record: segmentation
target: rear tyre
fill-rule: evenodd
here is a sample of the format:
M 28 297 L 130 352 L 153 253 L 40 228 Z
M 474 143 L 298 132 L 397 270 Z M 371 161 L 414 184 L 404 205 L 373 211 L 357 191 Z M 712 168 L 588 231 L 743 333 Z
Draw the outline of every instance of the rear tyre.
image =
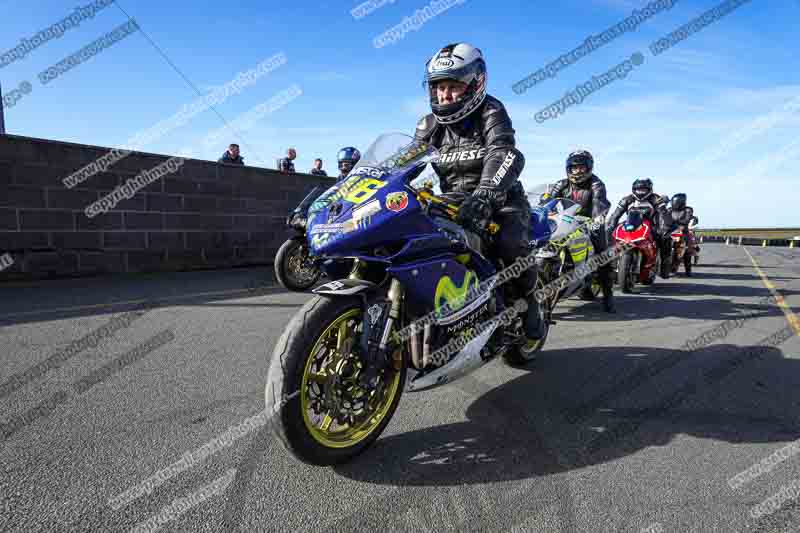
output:
M 526 341 L 522 344 L 516 344 L 512 346 L 503 355 L 505 362 L 511 366 L 522 366 L 530 363 L 536 359 L 544 346 L 549 333 L 553 310 L 557 297 L 556 293 L 552 297 L 543 299 L 540 303 L 535 298 L 531 298 L 530 306 L 535 304 L 536 308 L 529 308 L 525 315 L 527 319 L 527 313 L 538 311 L 543 322 L 543 333 L 541 338 L 534 341 Z M 539 291 L 552 281 L 550 263 L 539 263 L 535 291 Z M 523 333 L 526 325 L 523 323 Z
M 692 257 L 689 255 L 684 255 L 684 266 L 687 278 L 692 276 Z
M 516 344 L 512 346 L 503 355 L 505 362 L 511 366 L 522 366 L 530 363 L 536 360 L 538 354 L 544 347 L 550 328 L 550 322 L 551 316 L 549 304 L 550 299 L 541 302 L 534 302 L 539 308 L 538 310 L 541 314 L 543 322 L 543 336 L 535 341 L 527 341 L 523 344 Z M 529 309 L 529 312 L 535 312 L 537 309 Z
M 371 446 L 384 430 L 394 415 L 402 395 L 406 374 L 406 363 L 399 349 L 395 354 L 395 361 L 378 375 L 374 387 L 366 388 L 356 378 L 367 369 L 353 352 L 360 332 L 363 315 L 361 300 L 357 297 L 338 297 L 318 296 L 308 301 L 296 314 L 275 346 L 265 392 L 266 409 L 274 414 L 271 429 L 287 450 L 299 460 L 311 465 L 326 466 L 348 462 Z

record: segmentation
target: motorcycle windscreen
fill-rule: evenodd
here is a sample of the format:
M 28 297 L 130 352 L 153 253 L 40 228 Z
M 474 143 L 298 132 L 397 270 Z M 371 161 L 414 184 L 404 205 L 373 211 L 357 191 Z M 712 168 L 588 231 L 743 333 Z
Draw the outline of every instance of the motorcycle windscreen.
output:
M 416 199 L 406 188 L 406 179 L 416 177 L 427 163 L 438 159 L 438 151 L 430 145 L 404 134 L 385 134 L 378 137 L 348 176 L 321 196 L 312 206 L 309 212 L 309 243 L 315 255 L 329 253 L 341 254 L 355 251 L 359 248 L 378 245 L 383 241 L 403 239 L 418 233 L 436 231 L 427 217 L 419 215 L 420 205 Z M 392 225 L 389 231 L 383 226 L 391 218 Z

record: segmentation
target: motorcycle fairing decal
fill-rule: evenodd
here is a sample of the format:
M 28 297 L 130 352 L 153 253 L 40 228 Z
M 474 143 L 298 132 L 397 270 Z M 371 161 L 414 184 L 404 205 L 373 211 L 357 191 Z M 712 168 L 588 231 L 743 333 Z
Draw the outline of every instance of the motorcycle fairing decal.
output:
M 370 176 L 374 178 L 380 178 L 384 172 L 379 168 L 371 167 L 367 166 L 363 166 L 356 169 L 351 172 L 350 177 L 359 176 Z
M 439 317 L 444 316 L 440 309 L 447 305 L 450 310 L 456 311 L 463 306 L 470 289 L 478 289 L 479 281 L 474 272 L 467 270 L 461 285 L 455 284 L 449 276 L 443 275 L 439 280 L 436 287 L 434 302 L 436 313 Z
M 333 233 L 317 233 L 312 236 L 311 243 L 312 247 L 317 248 L 322 246 L 329 241 Z
M 313 235 L 317 234 L 328 233 L 333 233 L 341 231 L 344 231 L 344 224 L 315 224 L 312 228 L 309 234 Z
M 309 212 L 315 212 L 325 208 L 340 200 L 344 200 L 354 204 L 359 204 L 365 202 L 374 195 L 377 190 L 385 186 L 388 182 L 356 174 L 350 176 L 339 184 L 335 185 L 314 202 L 310 207 Z
M 379 199 L 378 201 L 377 199 L 357 208 L 353 209 L 352 214 L 352 222 L 357 223 L 362 219 L 369 216 L 379 213 L 381 210 Z
M 472 301 L 461 300 L 462 308 L 457 312 L 449 308 L 448 299 L 442 294 L 443 290 L 454 305 L 458 303 L 459 287 L 463 287 L 463 292 L 470 298 L 469 288 L 479 285 L 480 277 L 475 269 L 468 269 L 455 260 L 455 254 L 451 252 L 435 258 L 414 260 L 398 264 L 392 259 L 393 265 L 387 268 L 387 272 L 405 286 L 408 300 L 416 306 L 420 306 L 433 312 L 437 305 L 436 296 L 439 292 L 439 301 L 438 306 L 447 305 L 444 311 L 448 314 L 444 317 L 448 320 L 457 320 L 461 313 L 470 311 L 474 305 Z M 431 318 L 437 321 L 442 315 L 432 313 Z M 442 276 L 447 276 L 450 281 L 444 281 L 440 287 Z M 467 278 L 467 272 L 471 272 L 475 279 Z
M 344 200 L 354 204 L 360 204 L 366 201 L 376 193 L 378 189 L 383 187 L 388 183 L 376 179 L 368 178 L 363 178 L 344 198 Z
M 409 381 L 407 390 L 410 392 L 422 390 L 446 383 L 469 373 L 488 362 L 481 357 L 481 351 L 500 323 L 496 321 L 479 335 L 470 340 L 450 361 L 443 366 L 424 375 L 415 377 Z
M 437 286 L 436 311 L 437 320 L 435 324 L 444 326 L 457 322 L 470 315 L 474 312 L 477 314 L 481 307 L 490 299 L 492 292 L 495 287 L 495 283 L 491 283 L 483 292 L 479 293 L 477 291 L 479 284 L 476 276 L 474 284 L 466 288 L 463 297 L 459 295 L 455 298 L 453 303 L 447 300 L 449 314 L 441 312 L 440 308 L 446 303 L 439 300 L 438 293 L 439 286 Z M 445 284 L 448 291 L 455 287 L 449 279 Z M 463 304 L 468 295 L 472 300 L 466 305 Z M 472 293 L 469 289 L 475 289 Z M 469 270 L 468 275 L 473 273 Z M 462 288 L 457 289 L 460 292 Z M 442 282 L 440 279 L 440 287 Z M 459 309 L 463 305 L 465 306 Z
M 408 193 L 404 191 L 399 192 L 395 192 L 387 194 L 386 198 L 385 203 L 386 208 L 394 212 L 399 212 L 404 210 L 408 206 L 409 202 Z

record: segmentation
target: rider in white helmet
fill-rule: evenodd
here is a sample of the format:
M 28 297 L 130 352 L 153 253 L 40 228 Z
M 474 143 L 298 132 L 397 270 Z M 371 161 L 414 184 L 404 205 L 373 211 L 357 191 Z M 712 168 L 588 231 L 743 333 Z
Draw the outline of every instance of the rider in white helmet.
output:
M 510 117 L 502 103 L 486 93 L 487 75 L 486 65 L 481 50 L 463 42 L 444 46 L 427 62 L 424 86 L 428 95 L 432 112 L 418 122 L 415 137 L 431 144 L 441 152 L 441 159 L 432 165 L 440 180 L 442 193 L 462 193 L 467 195 L 460 207 L 458 223 L 475 232 L 482 233 L 490 220 L 496 220 L 501 226 L 493 251 L 507 267 L 518 258 L 529 254 L 530 205 L 519 178 L 525 162 L 524 156 L 515 146 L 515 134 Z M 538 309 L 533 294 L 536 278 L 535 268 L 530 268 L 514 281 L 517 292 L 525 296 L 531 309 Z M 531 344 L 543 334 L 543 320 L 538 312 L 532 312 L 526 321 L 526 334 Z M 500 215 L 496 212 L 502 207 L 514 207 L 516 212 Z

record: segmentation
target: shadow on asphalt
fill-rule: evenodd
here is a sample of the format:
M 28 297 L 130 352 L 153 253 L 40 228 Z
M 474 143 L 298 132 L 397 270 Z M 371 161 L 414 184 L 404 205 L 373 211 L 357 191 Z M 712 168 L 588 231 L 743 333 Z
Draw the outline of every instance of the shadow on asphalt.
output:
M 679 434 L 732 443 L 762 443 L 790 441 L 800 437 L 800 362 L 784 358 L 778 348 L 762 348 L 759 357 L 751 356 L 735 367 L 736 357 L 749 350 L 731 345 L 714 345 L 692 353 L 642 347 L 627 347 L 624 353 L 647 353 L 646 358 L 621 356 L 618 346 L 547 351 L 528 367 L 529 372 L 476 398 L 465 410 L 469 421 L 429 428 L 383 438 L 350 464 L 334 467 L 338 474 L 358 481 L 386 485 L 445 486 L 517 480 L 554 474 L 620 459 L 650 446 L 665 446 Z M 575 369 L 584 365 L 590 369 L 603 365 L 606 376 L 618 376 L 610 386 L 590 379 L 588 387 L 576 387 Z M 626 380 L 647 365 L 670 355 L 680 369 L 679 376 L 669 366 L 650 374 L 650 379 Z M 698 385 L 687 390 L 686 383 Z M 553 460 L 556 449 L 560 459 Z M 715 368 L 718 374 L 708 375 Z
M 651 320 L 675 318 L 687 318 L 699 320 L 727 320 L 744 316 L 753 318 L 782 316 L 782 311 L 777 307 L 768 303 L 736 304 L 727 299 L 715 298 L 706 298 L 689 301 L 684 299 L 668 297 L 669 293 L 681 296 L 702 296 L 708 294 L 708 286 L 696 284 L 684 284 L 678 291 L 662 286 L 663 293 L 652 289 L 637 295 L 627 295 L 615 292 L 616 314 L 608 314 L 603 312 L 600 306 L 600 301 L 586 302 L 570 309 L 556 307 L 553 317 L 555 321 L 580 322 Z M 766 289 L 734 286 L 730 287 L 716 287 L 716 296 L 729 297 L 767 297 Z M 780 290 L 784 298 L 800 293 L 800 291 Z
M 267 308 L 292 308 L 301 306 L 302 302 L 297 304 L 264 302 L 259 304 L 241 302 L 242 299 L 281 294 L 311 294 L 310 290 L 303 293 L 292 293 L 276 283 L 270 268 L 243 268 L 220 271 L 208 271 L 120 275 L 84 279 L 52 280 L 0 286 L 4 298 L 0 302 L 0 327 L 21 324 L 86 317 L 103 316 L 132 311 L 187 305 L 195 305 Z M 231 300 L 240 300 L 235 303 L 224 303 Z

